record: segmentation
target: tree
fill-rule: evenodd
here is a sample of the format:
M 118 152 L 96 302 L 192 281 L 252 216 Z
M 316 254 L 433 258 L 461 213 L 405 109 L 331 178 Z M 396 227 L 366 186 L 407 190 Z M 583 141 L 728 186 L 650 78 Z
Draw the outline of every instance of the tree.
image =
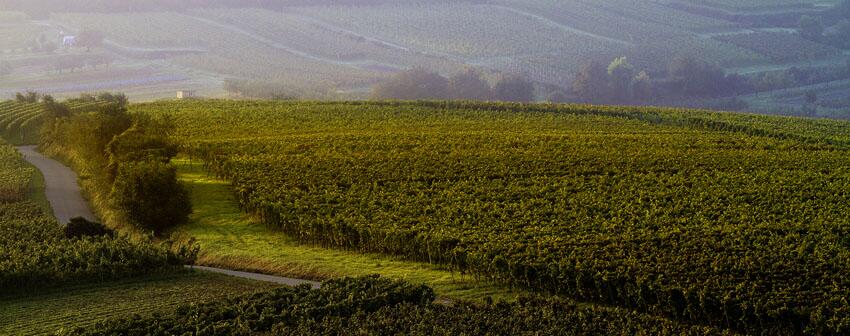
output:
M 634 67 L 628 62 L 626 57 L 618 57 L 608 66 L 607 71 L 611 88 L 612 98 L 618 101 L 625 101 L 629 99 L 631 95 L 630 90 L 631 83 L 634 76 Z
M 152 231 L 158 234 L 171 227 L 187 223 L 191 210 L 191 203 L 187 189 L 178 180 L 175 168 L 168 164 L 155 161 L 143 161 L 126 163 L 121 165 L 111 191 L 110 198 L 116 208 L 125 213 L 129 222 L 139 228 Z
M 834 7 L 832 11 L 835 17 L 843 19 L 850 19 L 850 0 L 845 0 L 840 3 Z
M 76 39 L 77 46 L 84 47 L 89 51 L 93 48 L 97 48 L 101 46 L 105 37 L 105 36 L 102 32 L 95 30 L 87 29 L 80 32 Z
M 397 74 L 383 83 L 376 86 L 373 90 L 372 97 L 376 99 L 392 99 L 409 100 L 432 99 L 444 99 L 449 97 L 449 85 L 447 79 L 434 72 L 431 72 L 421 68 L 415 68 Z
M 581 99 L 588 102 L 603 102 L 610 98 L 609 92 L 608 77 L 607 69 L 599 63 L 594 61 L 584 66 L 576 76 L 572 84 L 572 88 L 575 94 Z
M 675 58 L 668 67 L 668 75 L 674 86 L 676 93 L 687 96 L 713 96 L 728 93 L 726 77 L 723 71 L 720 67 L 686 56 Z
M 64 104 L 56 102 L 51 96 L 44 96 L 42 99 L 44 106 L 45 115 L 50 119 L 61 118 L 65 118 L 70 116 L 71 112 L 69 108 Z
M 37 103 L 41 98 L 41 94 L 32 91 L 28 91 L 25 93 L 21 93 L 19 92 L 15 94 L 15 100 L 20 103 Z
M 806 103 L 811 105 L 816 103 L 818 101 L 818 97 L 817 93 L 813 90 L 810 90 L 805 93 L 805 99 Z
M 508 76 L 502 76 L 497 82 L 493 89 L 493 95 L 496 100 L 515 102 L 530 102 L 534 100 L 534 84 L 520 76 L 506 75 Z
M 823 37 L 824 28 L 819 20 L 813 17 L 807 15 L 803 15 L 799 21 L 798 30 L 799 34 L 804 38 L 815 41 L 819 41 Z
M 845 19 L 840 21 L 830 29 L 830 32 L 825 35 L 824 38 L 825 42 L 835 46 L 841 48 L 845 49 L 850 48 L 850 20 Z
M 568 97 L 567 93 L 562 90 L 559 89 L 549 93 L 546 99 L 547 102 L 552 103 L 565 103 L 569 101 L 569 97 Z
M 0 77 L 4 77 L 8 76 L 12 74 L 14 70 L 12 66 L 9 62 L 5 61 L 1 61 L 3 62 L 0 62 Z
M 58 48 L 57 44 L 53 42 L 46 42 L 40 46 L 40 50 L 48 54 L 53 54 Z
M 467 69 L 454 75 L 448 79 L 448 84 L 449 98 L 454 99 L 478 100 L 485 101 L 491 99 L 491 88 L 488 82 L 484 80 L 480 72 L 472 68 L 467 68 Z
M 106 177 L 110 182 L 114 181 L 121 165 L 130 162 L 154 161 L 166 164 L 177 154 L 177 146 L 167 139 L 170 130 L 174 127 L 173 122 L 168 115 L 153 117 L 146 115 L 137 115 L 132 127 L 112 139 L 107 146 L 105 151 L 107 155 Z
M 642 71 L 632 79 L 631 85 L 631 89 L 632 95 L 636 100 L 641 101 L 651 101 L 654 97 L 654 90 L 651 78 L 646 71 Z

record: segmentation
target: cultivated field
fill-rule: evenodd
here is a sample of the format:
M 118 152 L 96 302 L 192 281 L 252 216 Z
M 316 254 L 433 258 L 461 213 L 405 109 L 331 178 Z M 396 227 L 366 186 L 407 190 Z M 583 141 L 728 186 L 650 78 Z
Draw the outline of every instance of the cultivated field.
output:
M 568 88 L 578 70 L 591 61 L 606 62 L 624 55 L 639 69 L 648 69 L 653 78 L 663 78 L 670 62 L 680 56 L 693 56 L 729 69 L 790 67 L 801 62 L 842 62 L 841 51 L 800 37 L 787 24 L 775 29 L 785 29 L 785 34 L 774 31 L 752 32 L 747 24 L 734 21 L 734 16 L 712 12 L 740 11 L 756 17 L 776 12 L 786 15 L 816 14 L 832 3 L 803 1 L 763 2 L 712 1 L 698 4 L 708 12 L 687 10 L 695 5 L 686 1 L 641 2 L 618 0 L 591 1 L 501 0 L 489 2 L 417 3 L 403 1 L 357 6 L 338 5 L 290 6 L 279 10 L 252 8 L 200 8 L 177 12 L 109 13 L 54 13 L 49 20 L 30 21 L 22 14 L 7 11 L 4 15 L 17 24 L 0 25 L 8 33 L 0 35 L 0 60 L 13 65 L 13 73 L 0 88 L 0 95 L 8 95 L 16 88 L 27 88 L 66 96 L 78 92 L 121 89 L 137 102 L 172 96 L 179 89 L 196 89 L 204 97 L 224 97 L 230 94 L 222 89 L 225 78 L 271 82 L 298 96 L 317 99 L 365 97 L 370 88 L 396 71 L 418 66 L 449 75 L 471 65 L 493 73 L 503 72 L 523 75 L 541 83 Z M 92 54 L 70 47 L 47 53 L 31 49 L 41 38 L 52 42 L 61 30 L 72 33 L 87 29 L 106 32 L 106 44 Z M 79 68 L 91 78 L 71 83 L 77 75 L 60 75 L 51 70 L 70 56 L 112 59 L 113 68 Z
M 195 302 L 217 301 L 231 297 L 274 288 L 271 284 L 206 273 L 187 273 L 164 276 L 144 277 L 92 285 L 79 285 L 47 290 L 34 295 L 24 296 L 0 297 L 0 333 L 13 335 L 54 335 L 58 330 L 80 327 L 90 327 L 104 320 L 118 318 L 127 318 L 136 315 L 148 317 L 152 315 L 172 311 L 179 306 Z
M 749 330 L 840 330 L 847 317 L 842 309 L 850 284 L 846 283 L 848 248 L 845 205 L 850 176 L 847 169 L 848 128 L 847 123 L 673 110 L 440 103 L 368 103 L 336 104 L 203 101 L 188 103 L 160 103 L 134 106 L 136 112 L 173 114 L 179 126 L 174 137 L 192 157 L 204 159 L 212 173 L 231 180 L 241 207 L 257 215 L 269 228 L 285 232 L 304 242 L 321 246 L 397 255 L 502 282 L 561 293 L 576 299 L 610 304 L 700 323 Z

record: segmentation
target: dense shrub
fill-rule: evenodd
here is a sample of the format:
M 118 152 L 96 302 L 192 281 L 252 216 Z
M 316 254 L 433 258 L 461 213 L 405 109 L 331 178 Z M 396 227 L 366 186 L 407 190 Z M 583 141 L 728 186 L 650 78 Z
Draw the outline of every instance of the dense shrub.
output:
M 63 228 L 64 233 L 67 238 L 98 237 L 103 236 L 112 237 L 115 235 L 115 231 L 100 223 L 93 222 L 81 217 L 77 217 L 71 219 Z
M 171 165 L 155 161 L 145 161 L 125 164 L 120 167 L 110 195 L 114 206 L 127 214 L 128 221 L 141 228 L 159 233 L 170 227 L 186 223 L 191 212 L 191 205 L 188 192 L 182 183 L 178 181 L 175 169 Z

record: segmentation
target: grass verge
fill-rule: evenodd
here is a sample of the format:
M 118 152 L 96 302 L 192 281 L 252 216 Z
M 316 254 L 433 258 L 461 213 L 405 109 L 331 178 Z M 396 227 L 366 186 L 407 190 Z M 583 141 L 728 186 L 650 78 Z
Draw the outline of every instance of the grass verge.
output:
M 92 325 L 104 319 L 110 318 L 129 317 L 135 314 L 146 316 L 159 312 L 169 312 L 181 304 L 210 301 L 217 299 L 273 288 L 278 285 L 205 272 L 186 272 L 171 275 L 130 279 L 113 282 L 57 288 L 16 297 L 0 298 L 0 335 L 40 335 L 53 334 L 61 328 L 83 327 Z
M 375 274 L 429 285 L 442 297 L 478 301 L 488 297 L 498 300 L 511 300 L 524 292 L 461 275 L 430 264 L 403 260 L 389 256 L 331 249 L 305 245 L 283 233 L 269 229 L 250 216 L 241 212 L 228 183 L 208 176 L 203 170 L 201 163 L 181 159 L 174 162 L 181 180 L 190 188 L 194 212 L 190 218 L 190 223 L 172 232 L 178 236 L 195 238 L 202 248 L 198 264 L 202 265 L 314 280 L 340 276 L 357 276 Z

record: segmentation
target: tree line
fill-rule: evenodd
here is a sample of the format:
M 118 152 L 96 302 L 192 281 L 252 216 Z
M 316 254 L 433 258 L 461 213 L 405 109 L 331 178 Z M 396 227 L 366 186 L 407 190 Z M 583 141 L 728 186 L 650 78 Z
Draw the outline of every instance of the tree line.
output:
M 127 223 L 144 232 L 162 233 L 171 226 L 187 223 L 191 208 L 188 191 L 177 178 L 176 169 L 169 163 L 177 153 L 177 146 L 167 139 L 174 123 L 166 116 L 159 117 L 131 114 L 127 111 L 128 99 L 122 94 L 101 93 L 97 95 L 84 94 L 67 102 L 90 103 L 95 108 L 79 112 L 72 112 L 66 105 L 55 102 L 51 99 L 45 100 L 45 112 L 48 118 L 42 129 L 41 145 L 48 153 L 63 158 L 72 163 L 76 170 L 91 176 L 88 188 L 95 197 L 95 203 L 104 205 L 102 211 L 113 213 L 115 222 Z M 33 94 L 22 94 L 23 99 L 30 99 Z
M 520 76 L 510 75 L 500 75 L 492 86 L 481 72 L 473 68 L 468 68 L 447 78 L 437 73 L 421 68 L 415 68 L 398 73 L 372 89 L 372 99 L 425 100 L 439 100 L 443 99 L 462 100 L 527 102 L 535 100 L 535 87 L 532 82 Z

